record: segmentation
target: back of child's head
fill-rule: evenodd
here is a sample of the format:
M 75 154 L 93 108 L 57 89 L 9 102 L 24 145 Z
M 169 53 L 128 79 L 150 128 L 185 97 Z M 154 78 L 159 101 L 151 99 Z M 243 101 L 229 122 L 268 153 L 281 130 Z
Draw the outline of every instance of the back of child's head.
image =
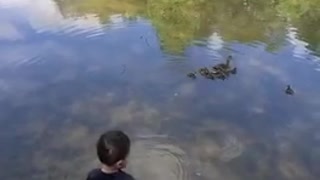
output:
M 124 133 L 121 131 L 108 131 L 101 135 L 97 143 L 97 154 L 99 159 L 104 165 L 111 166 L 115 165 L 118 162 L 126 159 L 129 153 L 130 149 L 130 140 L 128 136 Z

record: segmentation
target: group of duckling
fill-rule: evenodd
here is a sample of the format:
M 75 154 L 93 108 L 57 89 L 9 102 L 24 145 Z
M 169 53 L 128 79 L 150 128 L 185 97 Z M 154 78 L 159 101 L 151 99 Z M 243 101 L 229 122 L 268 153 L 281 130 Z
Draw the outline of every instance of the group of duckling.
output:
M 187 74 L 188 77 L 194 79 L 196 79 L 198 73 L 207 79 L 216 80 L 214 79 L 219 79 L 224 80 L 230 76 L 230 74 L 234 74 L 233 75 L 237 73 L 237 68 L 235 67 L 232 68 L 230 64 L 233 58 L 232 56 L 228 56 L 225 63 L 221 63 L 214 66 L 210 68 L 206 67 L 201 68 L 196 72 L 191 72 Z M 287 85 L 285 92 L 288 95 L 294 95 L 295 93 L 295 92 L 291 86 L 292 85 Z
M 212 79 L 210 80 L 219 79 L 224 80 L 230 76 L 230 74 L 234 74 L 233 75 L 237 73 L 237 68 L 235 67 L 232 68 L 230 64 L 232 59 L 232 56 L 228 56 L 225 63 L 221 63 L 214 66 L 210 68 L 206 67 L 201 68 L 196 72 L 191 72 L 187 74 L 188 77 L 194 79 L 198 78 L 197 77 L 198 72 L 199 74 L 207 79 Z

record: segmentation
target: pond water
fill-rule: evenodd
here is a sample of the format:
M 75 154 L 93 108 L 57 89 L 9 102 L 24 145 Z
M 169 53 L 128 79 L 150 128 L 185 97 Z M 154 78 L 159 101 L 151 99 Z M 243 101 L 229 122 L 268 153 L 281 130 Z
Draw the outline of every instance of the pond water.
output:
M 255 0 L 89 0 L 0 0 L 0 178 L 9 180 L 84 179 L 88 171 L 98 165 L 94 145 L 98 135 L 108 129 L 121 129 L 130 134 L 133 144 L 128 170 L 138 179 L 173 180 L 215 179 L 234 180 L 258 179 L 263 180 L 316 180 L 320 175 L 320 44 L 320 4 L 318 0 L 278 0 L 271 1 Z M 186 75 L 204 67 L 211 68 L 225 62 L 228 56 L 232 56 L 230 63 L 232 67 L 236 67 L 236 72 L 213 80 L 205 78 L 198 73 L 194 79 Z M 287 85 L 291 86 L 295 94 L 286 94 Z

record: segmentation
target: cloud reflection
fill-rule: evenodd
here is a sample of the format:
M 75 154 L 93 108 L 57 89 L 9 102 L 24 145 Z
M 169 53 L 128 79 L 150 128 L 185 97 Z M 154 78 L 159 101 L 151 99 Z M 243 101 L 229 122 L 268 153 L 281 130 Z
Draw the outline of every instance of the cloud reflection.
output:
M 0 19 L 0 40 L 6 40 L 11 41 L 22 40 L 24 39 L 24 35 L 12 24 L 9 22 Z
M 35 31 L 39 33 L 44 32 L 72 34 L 76 35 L 83 34 L 87 34 L 87 36 L 95 36 L 92 34 L 103 34 L 102 26 L 98 18 L 93 15 L 89 14 L 85 16 L 77 18 L 65 18 L 61 13 L 59 9 L 56 5 L 54 1 L 50 0 L 16 0 L 12 1 L 6 0 L 0 0 L 0 4 L 4 7 L 11 8 L 13 14 L 16 13 L 16 15 L 22 15 L 27 22 Z M 10 33 L 14 33 L 15 28 L 11 27 Z

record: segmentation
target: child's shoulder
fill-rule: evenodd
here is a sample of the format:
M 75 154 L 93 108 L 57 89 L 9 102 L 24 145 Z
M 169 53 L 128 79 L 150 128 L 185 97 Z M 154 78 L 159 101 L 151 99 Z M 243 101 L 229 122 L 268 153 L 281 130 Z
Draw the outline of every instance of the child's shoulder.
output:
M 118 171 L 120 172 L 110 174 L 106 174 L 101 171 L 101 169 L 93 169 L 88 173 L 87 180 L 106 180 L 110 179 L 117 180 L 135 180 L 131 175 L 123 171 Z
M 131 174 L 130 176 L 130 174 L 123 171 L 118 172 L 121 174 L 121 178 L 118 179 L 125 180 L 135 180 Z
M 89 177 L 86 179 L 92 180 L 90 179 L 95 179 L 97 177 L 101 175 L 101 170 L 97 168 L 92 170 L 88 173 L 87 177 Z

